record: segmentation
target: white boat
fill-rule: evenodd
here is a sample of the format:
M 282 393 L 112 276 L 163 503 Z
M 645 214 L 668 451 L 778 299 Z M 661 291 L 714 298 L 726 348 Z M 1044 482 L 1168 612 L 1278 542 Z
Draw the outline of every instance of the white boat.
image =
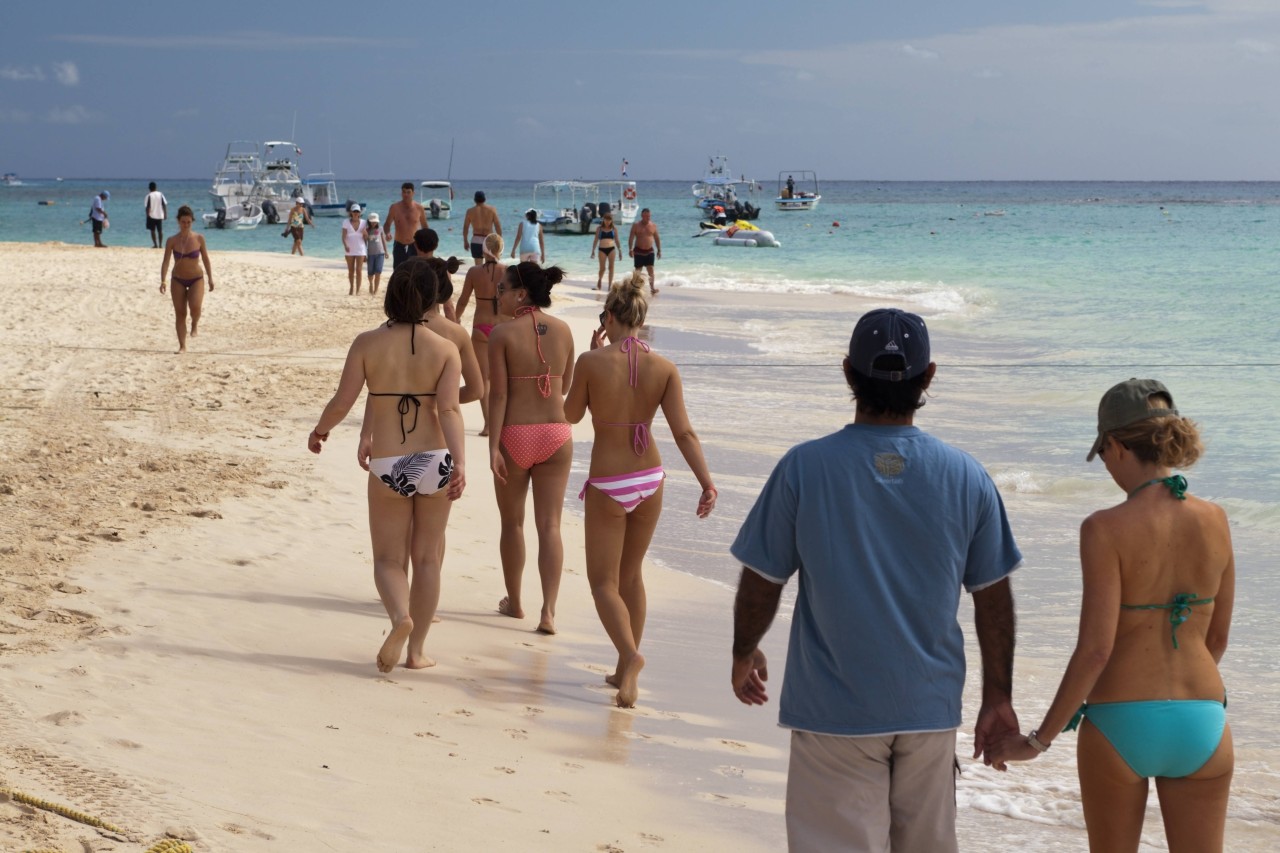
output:
M 451 215 L 451 203 L 454 197 L 454 192 L 449 180 L 423 180 L 420 185 L 423 191 L 424 206 L 430 219 L 449 219 Z
M 332 172 L 310 173 L 302 182 L 303 196 L 313 216 L 345 217 L 352 204 L 358 203 L 350 199 L 342 200 L 337 191 L 335 176 Z
M 782 211 L 796 211 L 813 210 L 821 200 L 817 173 L 809 170 L 779 171 L 778 182 L 778 195 L 774 198 L 775 207 Z
M 534 185 L 533 208 L 538 211 L 538 220 L 546 232 L 568 234 L 588 234 L 598 214 L 600 196 L 598 184 L 576 181 L 559 180 L 541 182 Z M 538 196 L 541 191 L 544 203 L 550 193 L 553 197 L 552 207 L 545 209 L 539 207 Z
M 692 192 L 695 200 L 694 206 L 703 211 L 714 214 L 716 207 L 722 208 L 726 220 L 753 220 L 759 217 L 760 206 L 752 200 L 758 200 L 759 186 L 755 181 L 744 178 L 734 179 L 725 156 L 717 155 L 709 159 L 708 168 L 701 179 L 692 185 Z
M 632 224 L 637 217 L 640 207 L 637 196 L 636 182 L 628 180 L 602 181 L 596 184 L 599 190 L 599 196 L 597 208 L 597 221 L 606 209 L 613 213 L 615 221 L 621 224 Z
M 24 185 L 16 173 L 4 173 L 2 180 L 4 186 L 22 186 Z
M 291 207 L 294 199 L 300 197 L 306 200 L 306 193 L 294 158 L 302 156 L 300 148 L 292 142 L 282 141 L 268 141 L 263 144 L 264 149 L 262 170 L 252 190 L 252 200 L 258 202 L 269 199 L 280 209 Z
M 722 227 L 708 222 L 700 223 L 702 231 L 692 236 L 710 238 L 715 245 L 741 247 L 772 247 L 777 248 L 782 245 L 771 232 L 759 228 L 746 220 L 738 220 Z
M 255 202 L 247 200 L 239 203 L 220 208 L 212 212 L 206 213 L 202 217 L 206 228 L 245 230 L 255 228 L 262 222 L 264 215 L 262 206 Z
M 262 163 L 258 142 L 234 141 L 229 143 L 222 163 L 215 173 L 210 191 L 215 210 L 223 210 L 249 200 L 262 171 Z

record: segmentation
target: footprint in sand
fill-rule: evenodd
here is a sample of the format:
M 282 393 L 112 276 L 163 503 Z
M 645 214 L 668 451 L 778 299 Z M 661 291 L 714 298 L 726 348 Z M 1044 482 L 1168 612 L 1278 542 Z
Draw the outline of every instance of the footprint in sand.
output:
M 570 762 L 565 762 L 561 765 L 564 767 L 571 770 L 579 770 L 584 769 L 584 765 L 579 764 Z
M 474 715 L 472 711 L 465 709 L 457 709 L 453 711 L 454 715 L 466 717 L 470 717 Z
M 506 729 L 505 731 L 512 739 L 519 740 L 524 740 L 528 739 L 528 734 L 526 730 L 518 729 Z
M 525 706 L 524 715 L 529 716 L 535 716 L 543 713 L 543 709 L 537 707 L 531 706 Z
M 707 802 L 732 808 L 746 808 L 744 803 L 723 795 L 705 792 L 697 795 L 697 798 Z
M 544 792 L 545 795 L 555 798 L 563 802 L 571 802 L 572 798 L 569 793 L 562 791 L 553 791 L 549 790 Z
M 640 833 L 639 836 L 641 840 L 642 846 L 661 846 L 664 842 L 664 838 L 660 836 L 648 833 Z
M 43 721 L 52 723 L 58 726 L 78 725 L 83 723 L 87 720 L 80 712 L 73 710 L 67 710 L 54 713 L 41 718 Z
M 715 767 L 713 771 L 720 775 L 731 778 L 742 778 L 745 772 L 742 768 L 726 765 Z
M 432 732 L 427 732 L 416 732 L 414 733 L 416 737 L 430 738 L 434 738 L 438 739 L 440 737 Z
M 721 744 L 736 750 L 746 750 L 748 747 L 744 744 L 734 741 L 721 739 Z
M 462 656 L 461 660 L 466 663 L 478 663 L 479 659 L 467 656 Z
M 120 747 L 130 749 L 142 749 L 142 744 L 126 739 L 117 739 L 111 742 Z
M 513 769 L 508 767 L 500 766 L 495 766 L 494 770 L 510 775 L 517 772 Z

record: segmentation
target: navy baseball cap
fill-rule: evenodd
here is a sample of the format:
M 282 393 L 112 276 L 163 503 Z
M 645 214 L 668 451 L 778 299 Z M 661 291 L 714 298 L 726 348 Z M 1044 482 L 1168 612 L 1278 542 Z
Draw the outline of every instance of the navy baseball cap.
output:
M 850 341 L 848 357 L 853 370 L 868 377 L 896 382 L 911 379 L 925 372 L 930 362 L 930 349 L 928 332 L 922 317 L 894 308 L 884 308 L 871 311 L 863 315 L 856 324 Z M 876 369 L 876 359 L 886 355 L 898 356 L 902 360 L 900 369 Z

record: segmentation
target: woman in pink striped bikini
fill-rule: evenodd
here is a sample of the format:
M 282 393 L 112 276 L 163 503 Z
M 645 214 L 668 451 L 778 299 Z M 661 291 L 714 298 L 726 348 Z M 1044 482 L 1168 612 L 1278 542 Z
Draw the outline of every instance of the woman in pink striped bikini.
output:
M 569 422 L 578 423 L 590 409 L 595 433 L 589 476 L 579 497 L 584 499 L 587 572 L 598 614 L 619 655 L 615 671 L 605 681 L 618 689 L 615 701 L 619 707 L 634 707 L 638 693 L 638 676 L 645 663 L 639 648 L 645 622 L 646 602 L 641 567 L 661 511 L 664 473 L 658 448 L 651 441 L 649 428 L 660 406 L 677 445 L 702 489 L 696 512 L 704 518 L 713 510 L 717 495 L 697 437 L 686 413 L 680 375 L 672 362 L 656 354 L 638 336 L 647 314 L 646 280 L 639 271 L 610 290 L 600 317 L 602 327 L 593 333 L 590 351 L 579 358 L 564 410 Z

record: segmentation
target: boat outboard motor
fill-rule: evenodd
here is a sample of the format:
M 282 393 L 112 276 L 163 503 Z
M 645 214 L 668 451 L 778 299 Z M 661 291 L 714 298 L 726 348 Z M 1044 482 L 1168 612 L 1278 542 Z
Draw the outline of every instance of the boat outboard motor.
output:
M 595 217 L 596 206 L 592 203 L 588 202 L 583 205 L 579 212 L 579 221 L 580 229 L 582 234 L 588 234 L 592 221 Z
M 607 201 L 601 201 L 598 206 L 598 213 L 600 217 L 603 217 L 611 212 L 612 208 L 611 203 Z
M 225 208 L 221 208 L 217 210 L 215 222 L 215 227 L 219 229 L 224 229 L 226 226 L 227 212 Z
M 308 201 L 304 201 L 304 206 L 306 210 L 309 217 L 314 218 L 314 213 L 312 204 Z
M 429 205 L 431 217 L 437 219 L 441 218 L 442 209 L 438 199 L 433 198 L 430 201 Z
M 359 203 L 352 199 L 347 199 L 345 203 L 345 211 L 349 214 L 353 206 L 355 206 Z
M 266 222 L 270 225 L 278 224 L 280 220 L 278 212 L 274 202 L 269 199 L 264 199 L 261 205 Z

